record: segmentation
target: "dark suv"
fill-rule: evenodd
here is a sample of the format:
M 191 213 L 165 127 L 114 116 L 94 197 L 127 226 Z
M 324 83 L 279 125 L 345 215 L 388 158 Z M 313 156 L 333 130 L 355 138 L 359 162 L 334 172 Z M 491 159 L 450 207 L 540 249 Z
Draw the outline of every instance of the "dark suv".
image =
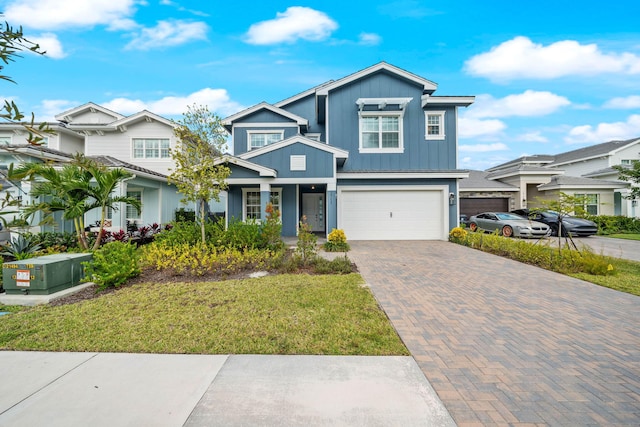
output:
M 587 237 L 596 234 L 598 230 L 597 225 L 592 221 L 567 215 L 562 217 L 562 236 L 568 236 L 566 235 Z M 534 211 L 527 209 L 519 209 L 511 211 L 511 212 L 529 219 L 545 223 L 551 228 L 553 236 L 557 236 L 559 227 L 559 217 L 557 213 L 553 211 Z

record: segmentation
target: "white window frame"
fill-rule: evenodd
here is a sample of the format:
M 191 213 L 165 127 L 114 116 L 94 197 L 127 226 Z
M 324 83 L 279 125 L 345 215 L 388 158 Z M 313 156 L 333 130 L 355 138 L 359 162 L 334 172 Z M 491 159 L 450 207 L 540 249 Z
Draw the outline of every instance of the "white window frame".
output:
M 290 155 L 290 171 L 306 171 L 306 155 Z
M 139 213 L 135 213 L 139 216 L 136 218 L 130 218 L 128 214 L 129 214 L 129 209 L 130 205 L 126 204 L 124 208 L 125 210 L 125 219 L 131 223 L 137 222 L 139 226 L 142 221 L 143 213 L 143 207 L 142 202 L 144 194 L 144 189 L 140 187 L 128 187 L 126 193 L 128 198 L 130 197 L 129 193 L 138 192 L 140 193 L 140 198 L 141 208 Z M 134 211 L 135 211 L 135 208 L 131 207 Z
M 425 140 L 445 140 L 445 111 L 425 111 Z M 439 130 L 438 134 L 429 134 L 429 116 L 438 116 L 440 121 L 439 126 Z
M 131 138 L 131 158 L 138 160 L 146 160 L 165 161 L 171 158 L 171 142 L 170 138 L 158 137 L 155 138 L 148 137 L 144 138 Z M 158 157 L 152 157 L 147 154 L 149 152 L 156 149 L 148 146 L 149 141 L 158 141 Z M 141 149 L 143 153 L 142 157 L 136 156 L 136 142 L 141 140 L 143 145 Z M 163 148 L 163 142 L 167 141 L 167 146 Z M 163 150 L 165 154 L 163 157 Z
M 584 202 L 583 207 L 585 213 L 592 215 L 599 215 L 599 205 L 600 197 L 599 193 L 575 193 L 574 196 L 578 198 L 584 198 Z M 591 197 L 595 197 L 595 203 L 589 203 L 588 199 Z M 587 211 L 590 206 L 595 208 L 595 213 Z
M 361 111 L 358 113 L 359 117 L 359 153 L 404 153 L 403 130 L 403 126 L 404 110 L 400 111 L 377 111 L 374 110 L 370 111 Z M 363 121 L 362 119 L 368 117 L 376 117 L 380 118 L 385 117 L 398 117 L 398 147 L 389 147 L 367 148 L 363 147 Z M 383 132 L 381 128 L 382 122 L 380 119 L 378 133 L 380 137 L 379 140 L 379 144 L 382 145 L 382 139 L 381 137 Z
M 3 145 L 11 145 L 12 143 L 12 137 L 10 136 L 0 136 L 0 146 Z
M 247 136 L 247 151 L 249 151 L 264 147 L 270 144 L 268 143 L 262 146 L 258 147 L 252 147 L 251 141 L 252 135 L 263 134 L 276 134 L 280 136 L 279 142 L 284 139 L 284 129 L 280 129 L 278 130 L 246 130 Z M 275 141 L 271 143 L 272 144 L 279 141 Z
M 242 188 L 242 217 L 243 221 L 247 221 L 247 199 L 248 193 L 259 193 L 261 198 L 261 193 L 260 188 Z M 278 197 L 278 204 L 273 204 L 274 208 L 275 208 L 282 214 L 282 188 L 271 188 L 270 194 L 277 193 Z M 250 218 L 258 222 L 262 221 L 262 212 L 260 207 L 260 218 Z M 262 207 L 262 202 L 260 199 L 260 205 Z M 270 201 L 272 200 L 270 196 Z

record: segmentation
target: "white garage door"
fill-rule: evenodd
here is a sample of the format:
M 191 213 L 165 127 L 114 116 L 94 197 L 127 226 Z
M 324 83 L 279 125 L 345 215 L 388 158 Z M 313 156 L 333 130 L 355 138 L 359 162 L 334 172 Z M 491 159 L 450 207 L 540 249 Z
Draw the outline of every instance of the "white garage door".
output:
M 349 240 L 441 240 L 446 238 L 448 222 L 445 212 L 444 199 L 445 189 L 419 189 L 403 187 L 386 187 L 382 189 L 368 190 L 364 186 L 356 189 L 341 188 L 338 197 L 338 227 L 343 229 Z

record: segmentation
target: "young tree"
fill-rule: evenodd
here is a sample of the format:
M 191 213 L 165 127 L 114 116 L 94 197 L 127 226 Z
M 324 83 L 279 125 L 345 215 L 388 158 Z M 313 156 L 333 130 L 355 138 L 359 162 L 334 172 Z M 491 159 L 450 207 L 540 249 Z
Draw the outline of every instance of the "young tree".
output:
M 565 218 L 574 214 L 580 216 L 584 215 L 586 212 L 585 210 L 586 196 L 580 196 L 570 195 L 560 191 L 557 198 L 548 200 L 544 199 L 537 199 L 537 203 L 541 206 L 537 208 L 531 209 L 531 211 L 552 211 L 557 213 L 558 219 L 558 228 L 557 232 L 559 249 L 561 246 L 561 240 L 563 236 L 567 239 L 576 250 L 577 247 L 570 234 L 563 231 L 563 221 Z
M 183 201 L 198 202 L 202 244 L 205 240 L 206 207 L 210 199 L 219 201 L 219 193 L 227 187 L 226 180 L 230 174 L 230 169 L 223 164 L 216 164 L 216 160 L 221 157 L 223 148 L 226 141 L 226 132 L 223 127 L 220 118 L 214 113 L 210 112 L 206 106 L 193 105 L 188 107 L 174 132 L 178 139 L 178 145 L 170 152 L 175 164 L 168 181 L 175 185 L 184 196 Z
M 633 160 L 631 168 L 626 168 L 620 165 L 612 167 L 619 172 L 619 179 L 629 182 L 633 183 L 630 193 L 624 197 L 630 199 L 636 199 L 640 198 L 640 160 Z

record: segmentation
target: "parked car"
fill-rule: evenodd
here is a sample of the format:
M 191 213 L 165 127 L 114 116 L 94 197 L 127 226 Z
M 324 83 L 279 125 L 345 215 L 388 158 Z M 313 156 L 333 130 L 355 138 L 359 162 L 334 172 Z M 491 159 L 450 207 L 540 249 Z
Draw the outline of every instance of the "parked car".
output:
M 597 234 L 598 230 L 596 223 L 586 219 L 566 215 L 562 217 L 562 236 L 572 235 L 586 237 Z M 518 209 L 511 212 L 526 218 L 547 224 L 551 229 L 551 233 L 554 237 L 558 235 L 559 223 L 560 221 L 558 213 L 554 211 L 541 211 L 525 209 Z
M 497 230 L 500 234 L 506 237 L 513 237 L 541 238 L 550 234 L 550 227 L 544 223 L 533 221 L 518 215 L 512 213 L 502 212 L 485 212 L 471 217 L 469 221 L 469 227 L 471 231 L 476 231 L 493 232 Z
M 460 226 L 463 226 L 468 227 L 469 225 L 469 219 L 468 215 L 464 214 L 460 214 L 459 219 Z

